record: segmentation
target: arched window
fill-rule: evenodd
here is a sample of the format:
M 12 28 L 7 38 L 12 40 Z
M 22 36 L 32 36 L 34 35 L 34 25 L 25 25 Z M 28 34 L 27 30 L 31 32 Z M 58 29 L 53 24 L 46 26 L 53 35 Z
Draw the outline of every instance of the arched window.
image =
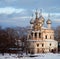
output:
M 51 47 L 51 42 L 50 45 Z
M 35 33 L 35 38 L 37 38 L 37 33 Z
M 30 34 L 33 36 L 33 33 Z
M 44 45 L 45 44 L 42 44 L 42 48 Z
M 39 38 L 41 38 L 41 33 L 39 33 Z
M 46 34 L 45 39 L 47 39 L 47 35 Z
M 37 44 L 37 47 L 39 47 L 39 44 Z

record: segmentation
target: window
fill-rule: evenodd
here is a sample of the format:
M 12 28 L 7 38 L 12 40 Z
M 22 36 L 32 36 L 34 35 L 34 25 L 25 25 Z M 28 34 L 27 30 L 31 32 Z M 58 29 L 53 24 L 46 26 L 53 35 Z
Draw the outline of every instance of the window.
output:
M 39 47 L 39 44 L 37 44 L 37 47 Z
M 35 33 L 35 38 L 37 38 L 37 33 Z
M 30 34 L 33 36 L 33 33 Z
M 51 47 L 51 42 L 50 45 Z
M 42 44 L 42 48 L 44 45 L 45 44 Z
M 39 38 L 41 38 L 41 33 L 39 33 Z
M 46 34 L 45 39 L 47 39 L 47 35 Z
M 51 40 L 51 35 L 50 38 Z

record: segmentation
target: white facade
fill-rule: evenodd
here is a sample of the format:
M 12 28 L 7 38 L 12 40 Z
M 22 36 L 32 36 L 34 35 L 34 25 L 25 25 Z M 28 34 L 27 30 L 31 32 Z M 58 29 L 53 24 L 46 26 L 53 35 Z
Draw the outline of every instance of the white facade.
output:
M 36 12 L 36 17 L 33 21 L 33 18 L 30 22 L 31 26 L 31 28 L 28 32 L 27 41 L 27 45 L 28 45 L 27 49 L 29 53 L 39 53 L 52 52 L 57 52 L 58 50 L 58 42 L 54 40 L 54 30 L 52 30 L 51 25 L 51 20 L 49 18 L 46 22 L 48 27 L 44 27 L 43 25 L 44 25 L 45 20 L 42 16 L 41 14 L 39 18 L 38 16 L 37 18 L 38 12 Z

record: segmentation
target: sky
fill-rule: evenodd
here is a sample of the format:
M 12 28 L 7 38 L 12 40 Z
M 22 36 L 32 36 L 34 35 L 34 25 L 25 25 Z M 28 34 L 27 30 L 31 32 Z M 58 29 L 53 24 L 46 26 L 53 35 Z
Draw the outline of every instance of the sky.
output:
M 52 22 L 52 26 L 54 27 L 60 25 L 60 0 L 0 0 L 0 26 L 5 27 L 17 27 L 15 26 L 25 27 L 31 25 L 29 23 L 32 17 L 32 14 L 34 14 L 34 16 L 35 16 L 34 12 L 35 13 L 36 8 L 40 13 L 41 8 L 42 10 L 42 14 L 46 21 L 48 18 L 48 14 L 50 14 L 50 18 Z

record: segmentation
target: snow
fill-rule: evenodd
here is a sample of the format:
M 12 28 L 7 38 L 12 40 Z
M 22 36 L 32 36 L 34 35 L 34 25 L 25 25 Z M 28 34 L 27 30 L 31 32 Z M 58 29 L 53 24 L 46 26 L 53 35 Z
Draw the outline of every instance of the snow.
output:
M 60 54 L 55 53 L 57 54 L 50 53 L 40 54 L 34 54 L 38 56 L 34 57 L 25 56 L 21 57 L 18 57 L 18 54 L 12 54 L 10 55 L 6 53 L 4 55 L 0 54 L 0 59 L 60 59 Z

